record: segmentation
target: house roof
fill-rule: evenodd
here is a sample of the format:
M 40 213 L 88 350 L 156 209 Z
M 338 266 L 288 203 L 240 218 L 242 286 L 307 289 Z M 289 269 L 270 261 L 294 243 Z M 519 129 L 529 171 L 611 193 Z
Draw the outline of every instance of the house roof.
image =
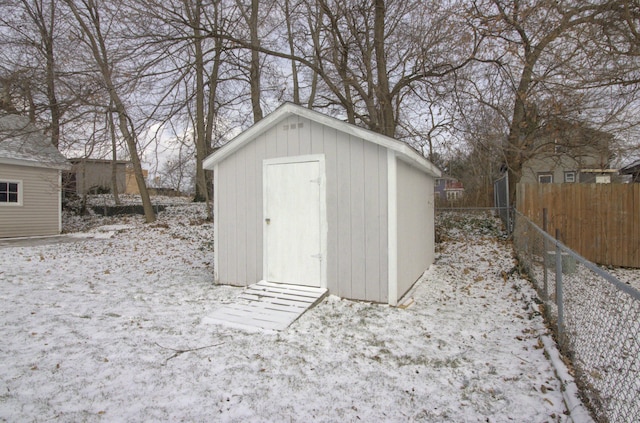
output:
M 66 159 L 53 145 L 50 139 L 27 118 L 23 116 L 12 114 L 0 114 L 0 164 L 7 164 L 58 169 L 70 169 L 70 164 Z
M 253 140 L 256 136 L 287 118 L 294 115 L 300 116 L 325 126 L 331 127 L 343 132 L 384 147 L 395 152 L 400 159 L 414 166 L 435 177 L 440 177 L 441 173 L 439 169 L 407 144 L 395 139 L 354 125 L 326 115 L 292 103 L 287 102 L 282 104 L 273 112 L 234 138 L 228 143 L 207 157 L 202 164 L 205 169 L 213 169 L 214 165 L 220 162 Z

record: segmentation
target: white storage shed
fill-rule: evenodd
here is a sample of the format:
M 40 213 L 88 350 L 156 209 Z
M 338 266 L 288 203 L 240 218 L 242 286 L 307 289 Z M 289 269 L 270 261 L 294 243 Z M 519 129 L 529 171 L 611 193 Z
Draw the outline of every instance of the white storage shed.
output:
M 214 278 L 216 283 L 244 286 L 263 280 L 271 282 L 327 288 L 331 294 L 350 299 L 396 304 L 434 260 L 434 180 L 441 175 L 437 168 L 405 143 L 290 103 L 286 103 L 205 159 L 203 167 L 214 171 Z

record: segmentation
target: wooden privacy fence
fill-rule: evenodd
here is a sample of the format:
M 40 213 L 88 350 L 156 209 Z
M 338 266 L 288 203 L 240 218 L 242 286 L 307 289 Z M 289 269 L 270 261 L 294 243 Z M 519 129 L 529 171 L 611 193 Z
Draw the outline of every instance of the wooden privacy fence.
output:
M 598 264 L 615 266 L 640 268 L 640 183 L 632 184 L 517 184 L 517 201 L 516 208 L 539 226 L 543 228 L 543 209 L 547 208 L 547 232 L 553 236 L 559 228 L 561 241 L 570 248 L 589 260 Z

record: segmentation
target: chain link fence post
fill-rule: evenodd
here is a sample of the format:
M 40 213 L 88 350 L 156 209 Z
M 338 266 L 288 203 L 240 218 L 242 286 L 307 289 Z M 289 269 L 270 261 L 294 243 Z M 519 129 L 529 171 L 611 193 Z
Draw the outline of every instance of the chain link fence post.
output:
M 544 269 L 543 278 L 544 283 L 543 290 L 543 300 L 546 301 L 549 299 L 548 286 L 548 278 L 549 258 L 548 256 L 549 246 L 547 238 L 543 238 L 543 252 L 544 250 L 543 259 L 543 265 Z M 543 208 L 543 231 L 548 232 L 548 213 L 546 208 Z
M 556 228 L 555 233 L 556 242 L 555 255 L 556 281 L 556 293 L 557 317 L 558 337 L 561 347 L 565 347 L 564 330 L 564 315 L 563 292 L 563 285 L 562 287 L 563 279 L 563 272 L 562 253 L 559 242 L 560 234 L 560 230 Z

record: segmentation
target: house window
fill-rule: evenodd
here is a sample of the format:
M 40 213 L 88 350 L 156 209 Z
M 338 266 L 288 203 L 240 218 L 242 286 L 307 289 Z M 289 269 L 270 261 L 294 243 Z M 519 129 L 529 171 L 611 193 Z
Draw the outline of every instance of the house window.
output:
M 540 184 L 553 183 L 553 174 L 551 173 L 546 172 L 544 173 L 539 173 L 538 176 L 538 181 Z
M 564 172 L 564 182 L 567 183 L 575 183 L 576 181 L 576 172 L 574 171 L 568 171 Z
M 457 191 L 446 191 L 447 200 L 452 201 L 453 201 L 457 200 L 461 198 L 461 192 Z
M 22 185 L 21 181 L 14 181 L 2 180 L 0 183 L 0 206 L 5 205 L 22 205 Z

